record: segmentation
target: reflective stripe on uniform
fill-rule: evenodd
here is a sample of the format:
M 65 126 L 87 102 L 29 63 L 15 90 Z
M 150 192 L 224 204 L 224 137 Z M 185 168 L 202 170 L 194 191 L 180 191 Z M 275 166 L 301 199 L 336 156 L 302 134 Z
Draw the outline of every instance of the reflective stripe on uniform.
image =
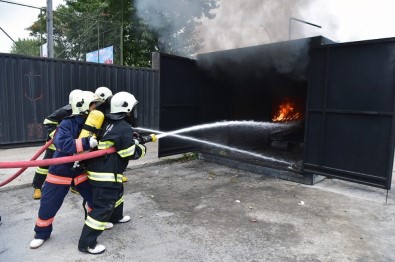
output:
M 47 220 L 43 220 L 39 218 L 37 218 L 36 223 L 36 225 L 40 227 L 44 227 L 48 226 L 53 223 L 54 219 L 54 218 L 54 217 Z
M 145 156 L 146 152 L 146 147 L 142 145 L 139 144 L 138 146 L 141 148 L 142 152 L 140 157 L 141 157 Z
M 56 129 L 52 131 L 48 136 L 51 138 L 53 138 L 56 132 Z M 53 143 L 47 148 L 49 149 L 56 150 L 56 148 L 54 144 Z
M 47 175 L 48 173 L 48 169 L 47 168 L 43 168 L 39 167 L 36 169 L 36 173 L 44 175 Z
M 52 125 L 58 125 L 58 122 L 49 120 L 50 119 L 45 119 L 43 123 L 45 125 L 51 124 Z
M 121 174 L 117 174 L 117 181 L 115 181 L 115 178 L 114 173 L 104 173 L 88 171 L 88 178 L 91 180 L 102 182 L 115 182 L 122 183 L 122 179 L 123 175 Z
M 106 149 L 111 147 L 114 146 L 115 143 L 111 141 L 100 141 L 98 145 L 98 149 Z
M 72 179 L 73 178 L 57 176 L 52 174 L 48 173 L 46 178 L 46 182 L 48 182 L 54 184 L 67 185 L 71 185 Z
M 76 152 L 79 153 L 84 151 L 83 148 L 82 140 L 80 137 L 79 139 L 75 139 L 76 148 Z
M 53 138 L 56 131 L 56 129 L 52 131 L 49 135 L 49 137 Z
M 74 178 L 74 183 L 76 186 L 81 183 L 88 180 L 88 174 L 84 174 L 80 175 Z
M 103 230 L 101 231 L 105 230 L 105 225 L 106 227 L 107 222 L 101 222 L 94 219 L 89 216 L 88 216 L 85 222 L 86 225 L 93 229 L 98 230 Z
M 131 156 L 135 153 L 135 145 L 132 145 L 131 147 L 118 151 L 117 153 L 123 158 Z
M 123 195 L 117 202 L 116 200 L 115 207 L 117 207 L 124 202 L 124 200 Z

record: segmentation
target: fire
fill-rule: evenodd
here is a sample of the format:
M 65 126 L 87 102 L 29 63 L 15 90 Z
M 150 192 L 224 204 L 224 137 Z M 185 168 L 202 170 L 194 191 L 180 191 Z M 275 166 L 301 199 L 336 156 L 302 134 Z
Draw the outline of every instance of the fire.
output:
M 297 120 L 301 118 L 301 114 L 296 110 L 296 107 L 294 103 L 292 102 L 285 102 L 281 104 L 280 103 L 278 112 L 276 113 L 272 119 L 272 121 L 277 122 L 284 122 L 292 120 Z

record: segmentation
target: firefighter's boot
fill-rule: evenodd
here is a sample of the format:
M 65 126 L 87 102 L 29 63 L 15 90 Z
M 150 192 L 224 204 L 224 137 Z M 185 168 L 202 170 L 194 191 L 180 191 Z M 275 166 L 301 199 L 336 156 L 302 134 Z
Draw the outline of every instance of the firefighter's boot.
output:
M 109 222 L 107 222 L 105 226 L 105 230 L 111 230 L 113 227 L 114 226 L 113 223 Z
M 123 218 L 119 220 L 118 219 L 118 223 L 125 223 L 130 221 L 131 219 L 131 217 L 129 216 L 123 216 Z
M 34 189 L 33 199 L 38 200 L 41 198 L 41 189 L 37 188 Z
M 89 246 L 86 251 L 87 253 L 94 254 L 94 255 L 103 253 L 105 250 L 105 246 L 100 244 L 95 244 L 97 245 L 93 248 L 89 248 Z
M 33 239 L 30 244 L 30 248 L 33 249 L 35 249 L 39 247 L 43 244 L 45 240 L 41 239 Z

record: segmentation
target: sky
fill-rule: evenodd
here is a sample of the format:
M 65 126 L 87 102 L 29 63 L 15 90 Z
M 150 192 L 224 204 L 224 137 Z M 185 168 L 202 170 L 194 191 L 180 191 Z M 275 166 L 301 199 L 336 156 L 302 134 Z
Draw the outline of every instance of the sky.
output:
M 25 28 L 29 27 L 37 18 L 40 12 L 38 9 L 24 7 L 2 2 L 0 2 L 0 26 L 15 42 L 19 38 L 29 38 L 29 33 Z M 13 43 L 4 33 L 4 32 L 0 30 L 0 53 L 8 53 Z M 47 3 L 47 0 L 7 0 L 8 2 L 12 2 L 37 7 L 45 7 Z M 52 0 L 53 10 L 60 4 L 65 2 L 62 0 Z
M 395 0 L 221 0 L 219 8 L 213 11 L 217 16 L 211 20 L 203 19 L 199 34 L 204 39 L 205 47 L 201 52 L 206 52 L 289 40 L 289 17 L 294 17 L 321 26 L 321 29 L 298 22 L 292 21 L 291 26 L 291 39 L 321 35 L 337 42 L 346 42 L 391 37 L 395 37 Z M 24 29 L 31 25 L 39 13 L 38 10 L 22 7 L 0 2 L 0 27 L 4 30 L 15 40 L 28 37 L 28 32 Z M 13 42 L 0 30 L 0 52 L 8 52 Z M 46 6 L 46 0 L 8 0 L 15 2 L 36 6 Z M 64 0 L 53 0 L 54 9 Z
M 336 42 L 346 42 L 380 38 L 395 37 L 395 0 L 222 0 L 220 8 L 213 12 L 217 14 L 215 20 L 206 21 L 201 29 L 201 34 L 205 41 L 205 51 L 213 51 L 289 40 L 289 18 L 294 17 L 323 27 L 319 28 L 295 21 L 291 21 L 291 39 L 322 35 Z

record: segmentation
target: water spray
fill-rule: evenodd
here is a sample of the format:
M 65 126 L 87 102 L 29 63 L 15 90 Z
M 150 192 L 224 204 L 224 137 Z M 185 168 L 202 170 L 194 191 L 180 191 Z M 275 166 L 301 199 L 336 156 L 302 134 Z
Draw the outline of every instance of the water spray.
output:
M 171 136 L 177 134 L 189 132 L 199 130 L 209 129 L 221 127 L 238 126 L 245 126 L 264 129 L 267 130 L 272 130 L 280 128 L 285 128 L 290 127 L 295 124 L 287 123 L 280 123 L 258 122 L 248 120 L 244 121 L 224 121 L 207 124 L 198 125 L 177 130 L 169 132 L 160 132 L 137 127 L 136 129 L 144 131 L 161 133 L 155 137 L 159 139 L 167 136 Z
M 292 126 L 292 124 L 283 124 L 263 122 L 245 121 L 225 121 L 208 124 L 202 124 L 169 132 L 165 132 L 139 127 L 134 129 L 155 133 L 158 135 L 142 136 L 138 137 L 141 143 L 154 142 L 158 139 L 169 136 L 191 141 L 209 145 L 215 147 L 221 148 L 249 155 L 266 160 L 290 165 L 290 163 L 284 160 L 274 158 L 228 146 L 192 137 L 180 135 L 178 134 L 193 131 L 220 127 L 237 126 L 246 126 L 265 129 L 266 130 L 270 130 L 278 128 L 283 128 L 288 126 Z M 36 160 L 41 154 L 53 141 L 49 141 L 28 161 L 4 162 L 0 162 L 0 168 L 21 168 L 12 176 L 6 180 L 0 183 L 0 188 L 13 180 L 29 167 L 54 165 L 85 160 L 116 152 L 115 148 L 112 148 L 79 154 L 77 155 L 50 159 Z
M 263 126 L 267 127 L 267 125 L 261 125 L 266 123 L 259 123 L 251 121 L 232 121 L 230 122 L 220 122 L 212 124 L 208 124 L 195 126 L 170 132 L 164 132 L 156 130 L 140 127 L 134 128 L 143 131 L 158 133 L 155 138 L 159 139 L 168 136 L 205 144 L 215 147 L 226 149 L 236 152 L 253 156 L 262 159 L 270 161 L 284 164 L 291 165 L 291 163 L 284 160 L 274 158 L 265 156 L 252 152 L 232 147 L 217 143 L 191 137 L 187 136 L 179 135 L 179 133 L 188 132 L 194 130 L 205 129 L 209 128 L 222 126 L 237 125 L 241 125 L 241 123 L 244 123 L 244 126 L 247 122 L 251 122 L 261 127 Z M 271 127 L 277 126 L 282 126 L 284 125 L 275 124 L 271 123 L 267 123 Z

